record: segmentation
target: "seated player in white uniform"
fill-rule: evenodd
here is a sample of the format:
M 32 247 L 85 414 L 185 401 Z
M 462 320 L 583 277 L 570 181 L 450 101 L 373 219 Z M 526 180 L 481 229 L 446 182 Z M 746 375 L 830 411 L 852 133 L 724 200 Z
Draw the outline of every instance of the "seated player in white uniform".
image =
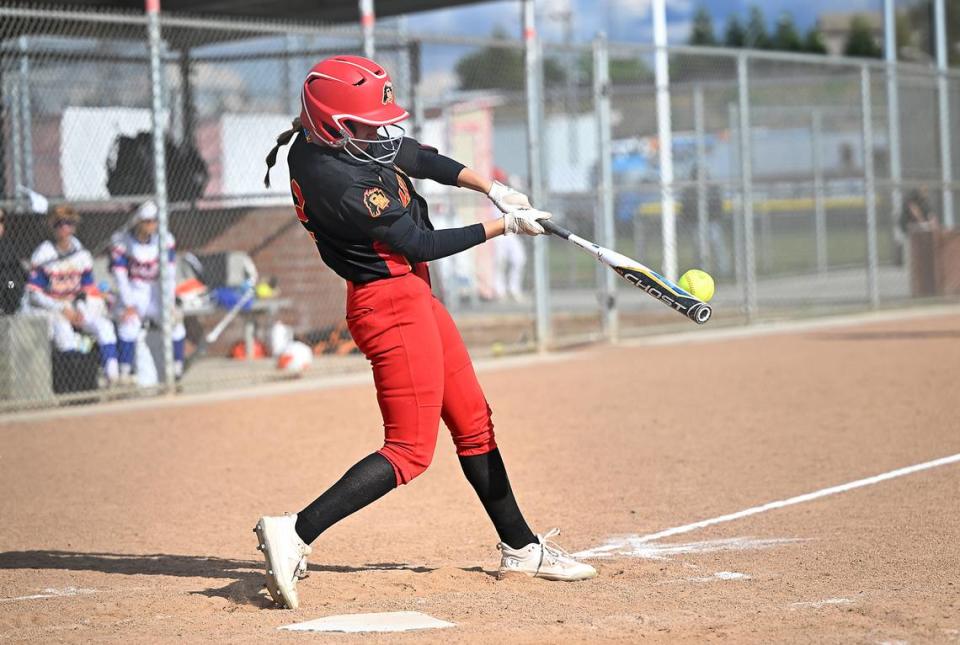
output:
M 54 208 L 48 218 L 55 239 L 42 242 L 33 253 L 25 298 L 25 311 L 46 312 L 50 321 L 50 334 L 56 348 L 61 352 L 78 351 L 79 346 L 78 329 L 94 336 L 98 345 L 101 363 L 108 385 L 116 382 L 118 375 L 116 336 L 113 324 L 106 315 L 106 306 L 97 294 L 92 273 L 93 258 L 74 235 L 80 215 L 70 206 L 62 205 Z
M 158 211 L 154 202 L 148 201 L 141 205 L 135 212 L 131 229 L 118 234 L 113 240 L 111 255 L 111 270 L 116 282 L 119 297 L 117 314 L 119 342 L 119 357 L 121 378 L 127 381 L 132 371 L 136 356 L 136 342 L 145 320 L 159 324 L 161 319 L 160 251 L 158 237 Z M 172 333 L 175 376 L 179 379 L 183 370 L 185 329 L 181 319 L 173 325 Z M 171 234 L 164 256 L 170 267 L 167 287 L 172 302 L 175 288 L 175 243 Z

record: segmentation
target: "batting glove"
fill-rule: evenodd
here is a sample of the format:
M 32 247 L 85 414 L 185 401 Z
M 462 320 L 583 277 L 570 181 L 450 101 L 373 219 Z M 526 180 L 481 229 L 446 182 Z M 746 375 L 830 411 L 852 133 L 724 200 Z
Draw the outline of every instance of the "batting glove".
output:
M 549 212 L 529 208 L 525 209 L 518 209 L 504 215 L 504 235 L 515 234 L 522 234 L 533 236 L 545 234 L 545 230 L 537 220 L 549 219 L 552 215 Z
M 512 213 L 519 209 L 530 209 L 531 205 L 527 196 L 512 188 L 494 180 L 490 190 L 487 194 L 488 197 L 501 212 L 505 214 Z

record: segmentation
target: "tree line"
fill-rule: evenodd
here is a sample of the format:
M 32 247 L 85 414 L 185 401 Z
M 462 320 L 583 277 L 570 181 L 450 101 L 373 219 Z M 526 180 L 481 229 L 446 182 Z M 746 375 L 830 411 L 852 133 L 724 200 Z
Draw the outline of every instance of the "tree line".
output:
M 722 36 L 718 36 L 711 13 L 701 5 L 694 14 L 688 44 L 696 46 L 729 47 L 826 55 L 827 49 L 823 33 L 817 24 L 802 34 L 790 13 L 783 13 L 770 30 L 761 7 L 753 6 L 748 12 L 745 20 L 737 16 L 728 17 Z M 504 41 L 504 46 L 487 46 L 465 55 L 454 65 L 460 90 L 496 89 L 521 91 L 524 87 L 525 70 L 522 50 L 508 45 L 509 36 L 501 26 L 493 31 L 493 38 Z M 920 2 L 897 13 L 896 36 L 899 58 L 909 60 L 929 60 L 932 53 L 931 2 Z M 547 51 L 544 60 L 544 82 L 549 89 L 564 85 L 571 74 L 575 85 L 590 86 L 592 75 L 592 60 L 589 52 L 584 52 L 573 63 Z M 851 17 L 842 55 L 854 57 L 881 58 L 883 51 L 866 16 L 856 14 Z M 610 59 L 610 75 L 612 83 L 633 83 L 652 78 L 652 72 L 640 58 L 615 58 Z M 949 51 L 950 65 L 960 65 L 960 0 L 947 0 L 947 41 L 954 44 Z M 708 60 L 692 60 L 688 55 L 681 63 L 671 64 L 671 76 L 678 78 L 699 77 L 713 73 Z
M 827 53 L 823 34 L 816 24 L 802 36 L 791 14 L 785 13 L 780 16 L 771 32 L 760 6 L 754 6 L 749 10 L 746 21 L 735 15 L 728 19 L 722 37 L 717 35 L 711 14 L 706 7 L 700 6 L 695 13 L 688 44 L 698 46 L 713 46 L 821 54 Z M 917 2 L 897 11 L 895 28 L 898 59 L 928 62 L 935 56 L 933 26 L 933 3 L 928 1 Z M 877 40 L 868 18 L 860 13 L 851 16 L 842 54 L 851 57 L 879 58 L 883 57 L 883 45 Z M 946 0 L 948 59 L 951 66 L 960 64 L 960 0 Z
M 716 34 L 712 16 L 706 7 L 700 6 L 695 13 L 688 43 L 695 46 L 721 46 L 725 47 L 818 54 L 828 54 L 823 34 L 816 24 L 802 35 L 792 15 L 786 12 L 780 15 L 771 33 L 762 9 L 757 6 L 750 7 L 746 21 L 734 15 L 727 20 L 723 36 L 719 38 Z M 868 20 L 863 15 L 854 15 L 851 19 L 843 53 L 847 56 L 880 58 L 882 50 L 875 40 Z

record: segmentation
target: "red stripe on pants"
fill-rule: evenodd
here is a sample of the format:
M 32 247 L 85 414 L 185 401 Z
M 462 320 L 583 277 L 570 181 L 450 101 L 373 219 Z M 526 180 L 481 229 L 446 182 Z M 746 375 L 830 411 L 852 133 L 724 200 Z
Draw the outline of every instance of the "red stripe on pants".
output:
M 490 410 L 459 332 L 445 307 L 432 295 L 425 269 L 417 272 L 360 285 L 348 283 L 347 322 L 353 340 L 372 364 L 378 400 L 384 420 L 385 443 L 379 452 L 393 465 L 399 485 L 407 483 L 428 468 L 434 454 L 440 418 L 449 427 L 459 456 L 482 455 L 496 448 Z

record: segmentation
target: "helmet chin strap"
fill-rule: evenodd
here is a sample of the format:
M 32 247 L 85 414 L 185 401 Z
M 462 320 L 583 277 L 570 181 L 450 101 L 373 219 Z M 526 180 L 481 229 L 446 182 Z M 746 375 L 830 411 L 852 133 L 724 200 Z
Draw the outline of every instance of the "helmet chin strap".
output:
M 405 128 L 396 124 L 392 124 L 388 126 L 379 126 L 378 133 L 383 135 L 376 139 L 360 139 L 349 137 L 343 148 L 353 159 L 361 163 L 391 164 L 399 152 L 401 142 L 405 134 Z M 369 152 L 372 146 L 380 146 L 386 153 L 375 156 Z M 367 144 L 362 148 L 356 144 Z M 393 132 L 387 128 L 395 128 Z

